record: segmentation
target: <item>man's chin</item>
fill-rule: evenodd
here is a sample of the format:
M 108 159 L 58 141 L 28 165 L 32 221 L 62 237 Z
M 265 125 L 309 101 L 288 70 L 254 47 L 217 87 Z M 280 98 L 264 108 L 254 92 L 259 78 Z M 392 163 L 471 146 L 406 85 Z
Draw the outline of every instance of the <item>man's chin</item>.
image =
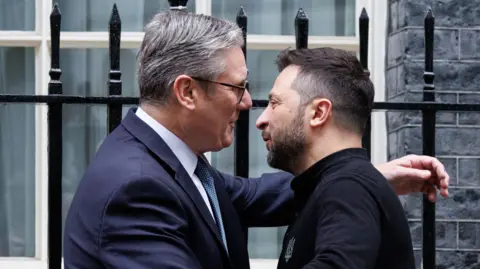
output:
M 220 143 L 221 146 L 220 150 L 224 148 L 230 147 L 232 145 L 233 141 L 233 135 L 230 134 L 229 136 L 227 133 L 227 135 L 223 137 L 222 141 Z
M 283 171 L 290 173 L 293 173 L 292 169 L 293 163 L 290 157 L 285 156 L 279 157 L 281 156 L 275 155 L 270 150 L 267 155 L 267 163 L 271 168 Z
M 281 169 L 283 168 L 279 167 L 279 163 L 278 162 L 272 154 L 270 150 L 267 155 L 267 162 L 270 167 L 276 169 L 278 169 L 283 170 Z

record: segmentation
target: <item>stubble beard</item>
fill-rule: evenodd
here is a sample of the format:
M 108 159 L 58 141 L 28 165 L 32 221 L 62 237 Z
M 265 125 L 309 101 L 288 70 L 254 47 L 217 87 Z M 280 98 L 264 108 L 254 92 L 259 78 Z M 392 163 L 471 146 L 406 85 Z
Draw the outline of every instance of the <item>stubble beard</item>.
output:
M 306 138 L 301 117 L 296 116 L 290 124 L 285 124 L 282 130 L 278 130 L 278 133 L 274 142 L 273 140 L 272 141 L 267 157 L 268 164 L 273 168 L 279 169 L 293 174 L 301 160 L 300 159 L 306 149 Z

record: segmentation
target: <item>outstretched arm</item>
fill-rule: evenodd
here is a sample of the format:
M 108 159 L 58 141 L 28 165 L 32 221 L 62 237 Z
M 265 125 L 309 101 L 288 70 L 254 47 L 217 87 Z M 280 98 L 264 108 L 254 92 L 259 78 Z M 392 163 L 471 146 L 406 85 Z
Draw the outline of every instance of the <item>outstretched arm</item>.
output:
M 251 227 L 261 227 L 282 226 L 289 225 L 294 216 L 293 197 L 293 192 L 290 187 L 290 183 L 293 178 L 291 174 L 284 172 L 278 173 L 267 173 L 258 178 L 247 178 L 237 177 L 226 174 L 221 174 L 225 188 L 230 196 L 234 206 L 240 217 L 244 225 Z
M 237 211 L 247 226 L 281 226 L 288 225 L 292 219 L 294 214 L 293 199 L 293 192 L 290 188 L 290 183 L 294 176 L 285 172 L 267 173 L 258 178 L 243 178 L 221 173 L 225 187 L 230 196 Z M 409 155 L 375 166 L 391 184 L 398 195 L 402 195 L 415 192 L 423 192 L 427 194 L 432 201 L 435 201 L 438 188 L 444 197 L 448 197 L 448 192 L 449 176 L 445 170 L 444 165 L 437 159 L 433 157 L 418 155 Z

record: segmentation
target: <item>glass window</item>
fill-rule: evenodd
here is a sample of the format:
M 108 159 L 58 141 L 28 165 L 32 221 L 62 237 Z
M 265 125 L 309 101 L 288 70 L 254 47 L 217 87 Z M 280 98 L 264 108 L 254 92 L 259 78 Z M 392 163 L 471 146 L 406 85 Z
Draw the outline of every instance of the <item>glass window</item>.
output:
M 63 221 L 66 216 L 78 184 L 90 160 L 107 134 L 107 105 L 65 104 L 63 111 L 63 204 Z M 97 48 L 93 49 L 60 49 L 60 67 L 62 71 L 63 93 L 70 95 L 103 96 L 108 95 L 108 75 L 110 66 L 109 59 L 109 52 L 107 48 Z M 122 49 L 120 57 L 120 68 L 122 72 L 122 96 L 138 96 L 138 88 L 135 76 L 136 57 L 137 49 Z
M 108 96 L 108 83 L 110 67 L 109 48 L 79 49 L 73 49 L 69 48 L 60 50 L 60 67 L 62 71 L 61 80 L 63 84 L 63 94 L 94 96 Z M 136 77 L 136 58 L 138 49 L 120 49 L 120 69 L 122 73 L 121 77 L 122 85 L 122 96 L 138 96 L 139 92 Z
M 170 6 L 168 0 L 104 0 L 100 1 L 94 0 L 84 0 L 80 1 L 64 0 L 53 0 L 57 2 L 62 16 L 62 23 L 61 27 L 62 31 L 108 31 L 108 24 L 114 3 L 116 3 L 122 23 L 122 31 L 142 31 L 145 24 L 157 13 L 164 10 L 168 10 Z M 195 12 L 195 0 L 190 0 L 187 4 L 188 11 Z M 10 0 L 2 0 L 5 1 L 12 1 Z
M 243 6 L 248 17 L 248 33 L 253 34 L 276 35 L 294 35 L 294 20 L 299 8 L 303 8 L 309 19 L 310 24 L 309 31 L 310 35 L 323 36 L 355 36 L 355 0 L 324 0 L 320 1 L 306 0 L 212 0 L 212 15 L 218 17 L 234 21 L 241 6 Z
M 259 99 L 266 100 L 268 99 L 268 95 L 273 86 L 274 81 L 279 73 L 275 62 L 280 51 L 278 50 L 247 50 L 247 64 L 249 71 L 248 79 L 249 83 L 249 91 L 253 99 Z
M 0 31 L 35 31 L 35 0 L 0 0 Z
M 35 104 L 0 104 L 0 256 L 33 257 L 35 253 Z M 0 94 L 35 94 L 35 75 L 34 48 L 0 47 L 0 66 L 6 68 L 0 68 Z

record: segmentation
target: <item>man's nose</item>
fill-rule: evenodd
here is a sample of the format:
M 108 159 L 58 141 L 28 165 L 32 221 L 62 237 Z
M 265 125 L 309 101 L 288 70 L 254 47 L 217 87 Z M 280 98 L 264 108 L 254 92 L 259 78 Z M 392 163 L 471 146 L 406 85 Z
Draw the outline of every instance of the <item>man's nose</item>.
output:
M 268 124 L 268 108 L 266 108 L 259 117 L 256 122 L 256 127 L 261 130 L 265 129 Z
M 245 91 L 239 104 L 239 109 L 242 110 L 247 110 L 251 108 L 252 106 L 252 102 L 251 95 L 250 95 L 248 90 L 245 90 Z

